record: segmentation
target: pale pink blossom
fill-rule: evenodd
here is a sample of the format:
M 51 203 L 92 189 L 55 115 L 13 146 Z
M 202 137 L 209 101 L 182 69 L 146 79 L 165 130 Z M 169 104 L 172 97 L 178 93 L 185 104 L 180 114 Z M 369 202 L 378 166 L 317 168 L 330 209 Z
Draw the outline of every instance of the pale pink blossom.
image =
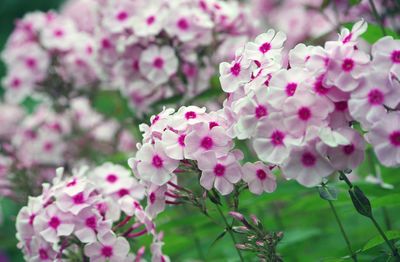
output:
M 243 167 L 243 180 L 248 184 L 250 192 L 259 195 L 264 192 L 272 193 L 276 188 L 276 184 L 275 177 L 271 173 L 271 169 L 267 166 L 260 162 L 254 163 L 246 163 Z

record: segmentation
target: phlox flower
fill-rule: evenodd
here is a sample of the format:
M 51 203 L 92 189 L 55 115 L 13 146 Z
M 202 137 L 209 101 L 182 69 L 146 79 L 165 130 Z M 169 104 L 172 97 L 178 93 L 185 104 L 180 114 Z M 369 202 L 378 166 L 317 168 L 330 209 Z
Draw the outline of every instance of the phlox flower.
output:
M 243 167 L 243 180 L 248 184 L 250 192 L 260 195 L 262 192 L 266 192 L 270 193 L 276 190 L 276 184 L 275 177 L 271 173 L 271 169 L 267 166 L 266 166 L 261 162 L 257 162 L 255 163 L 246 163 Z
M 92 243 L 97 241 L 96 234 L 103 234 L 111 230 L 112 222 L 109 220 L 104 221 L 102 217 L 99 212 L 95 209 L 86 208 L 81 211 L 76 218 L 75 227 L 74 233 L 79 240 L 83 243 Z
M 237 52 L 235 60 L 230 63 L 222 62 L 219 67 L 219 71 L 220 75 L 219 79 L 221 84 L 221 86 L 224 91 L 229 93 L 234 92 L 239 88 L 239 86 L 247 82 L 248 82 L 249 78 L 251 74 L 251 60 L 246 59 L 240 52 Z
M 388 69 L 395 77 L 400 78 L 400 40 L 396 39 L 395 41 L 391 36 L 387 36 L 378 40 L 372 47 L 371 51 L 373 59 L 373 65 L 377 70 L 382 69 Z
M 128 241 L 124 238 L 115 236 L 115 234 L 110 231 L 103 234 L 98 234 L 98 242 L 90 243 L 84 247 L 84 251 L 85 255 L 89 257 L 91 261 L 102 262 L 102 261 L 117 262 L 121 262 L 126 261 L 129 251 L 129 245 Z

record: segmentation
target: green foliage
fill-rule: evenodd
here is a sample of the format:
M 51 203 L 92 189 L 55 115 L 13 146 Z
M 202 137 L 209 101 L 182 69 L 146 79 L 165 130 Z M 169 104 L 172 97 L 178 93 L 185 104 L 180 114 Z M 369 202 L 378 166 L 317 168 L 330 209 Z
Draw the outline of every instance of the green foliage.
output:
M 366 251 L 370 249 L 374 248 L 384 243 L 385 242 L 382 236 L 376 236 L 368 241 L 364 246 L 362 249 L 362 251 Z M 398 230 L 394 231 L 386 231 L 385 233 L 388 239 L 391 240 L 400 239 L 400 231 Z

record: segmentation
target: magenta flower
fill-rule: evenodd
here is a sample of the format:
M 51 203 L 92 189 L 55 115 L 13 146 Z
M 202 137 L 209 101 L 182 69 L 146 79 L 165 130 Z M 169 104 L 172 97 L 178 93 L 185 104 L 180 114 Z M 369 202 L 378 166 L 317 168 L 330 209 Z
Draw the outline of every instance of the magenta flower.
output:
M 243 180 L 248 184 L 250 192 L 259 195 L 264 192 L 272 193 L 276 188 L 276 183 L 275 178 L 272 174 L 270 168 L 261 162 L 257 162 L 255 163 L 246 163 L 243 167 Z

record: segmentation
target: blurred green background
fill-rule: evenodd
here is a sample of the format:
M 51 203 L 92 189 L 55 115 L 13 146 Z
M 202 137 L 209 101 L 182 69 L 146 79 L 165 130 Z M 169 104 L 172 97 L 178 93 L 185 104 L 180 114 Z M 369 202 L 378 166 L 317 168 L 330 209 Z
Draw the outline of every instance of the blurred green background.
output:
M 305 188 L 292 181 L 284 182 L 280 178 L 277 191 L 272 194 L 265 194 L 261 196 L 256 196 L 246 193 L 240 196 L 240 211 L 246 214 L 255 214 L 260 218 L 267 229 L 273 231 L 284 231 L 284 237 L 279 247 L 279 251 L 285 261 L 335 261 L 350 260 L 342 257 L 347 255 L 348 251 L 327 201 L 321 199 L 316 189 Z M 174 206 L 168 208 L 156 221 L 159 228 L 165 232 L 165 241 L 164 252 L 170 256 L 172 261 L 238 261 L 235 249 L 228 234 L 212 245 L 215 239 L 222 233 L 224 229 L 214 224 L 194 208 L 189 206 Z M 400 235 L 400 193 L 398 189 L 400 185 L 400 169 L 389 169 L 380 167 L 385 182 L 394 185 L 396 189 L 384 189 L 380 186 L 364 182 L 364 178 L 371 173 L 370 165 L 366 161 L 357 172 L 360 178 L 358 184 L 371 199 L 375 215 L 378 221 L 393 239 L 398 239 Z M 339 199 L 334 204 L 347 232 L 355 250 L 362 250 L 367 243 L 380 243 L 379 239 L 373 239 L 378 235 L 376 230 L 368 219 L 356 213 L 348 196 L 346 185 L 339 181 L 334 181 L 329 184 L 339 188 Z M 0 0 L 0 50 L 3 46 L 13 27 L 15 19 L 22 17 L 26 12 L 37 10 L 47 10 L 56 8 L 61 4 L 62 0 Z M 16 245 L 14 224 L 15 216 L 20 207 L 9 201 L 4 199 L 0 201 L 3 218 L 0 228 L 0 252 L 5 254 L 9 260 L 0 257 L 0 261 L 24 261 Z M 388 250 L 385 245 L 375 245 L 374 247 L 363 252 L 359 255 L 360 261 L 388 261 L 384 252 Z M 115 112 L 112 107 L 118 107 L 118 99 L 112 106 L 109 99 L 102 99 L 99 106 L 99 111 L 110 112 Z M 216 220 L 222 223 L 221 219 L 211 203 L 208 203 L 211 216 Z M 247 261 L 257 261 L 253 254 L 243 252 Z M 112 159 L 126 165 L 125 158 L 109 156 Z M 0 77 L 4 76 L 4 65 L 0 66 Z M 240 236 L 236 237 L 240 243 Z M 225 206 L 224 211 L 229 211 Z

